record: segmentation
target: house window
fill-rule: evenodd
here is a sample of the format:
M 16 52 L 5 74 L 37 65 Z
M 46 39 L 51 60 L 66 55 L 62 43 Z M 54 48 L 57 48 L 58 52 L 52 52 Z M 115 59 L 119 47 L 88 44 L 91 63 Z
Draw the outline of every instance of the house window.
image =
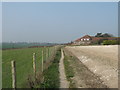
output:
M 80 40 L 83 41 L 83 39 Z
M 89 38 L 87 38 L 87 41 L 89 41 Z
M 85 38 L 84 41 L 86 40 Z

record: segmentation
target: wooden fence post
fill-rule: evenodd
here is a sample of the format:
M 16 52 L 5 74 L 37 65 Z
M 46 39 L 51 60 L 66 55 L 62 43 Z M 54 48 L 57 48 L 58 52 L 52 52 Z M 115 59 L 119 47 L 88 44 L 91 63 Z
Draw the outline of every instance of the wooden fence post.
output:
M 44 68 L 43 67 L 43 62 L 44 58 L 43 49 L 42 52 L 42 73 Z
M 49 58 L 51 55 L 51 46 L 49 49 Z
M 12 73 L 12 88 L 14 88 L 15 90 L 16 86 L 16 65 L 15 61 L 11 61 Z
M 56 46 L 54 46 L 54 57 L 56 53 Z
M 49 57 L 49 46 L 48 48 L 48 59 Z
M 33 71 L 36 79 L 36 53 L 33 53 Z
M 48 58 L 48 52 L 46 47 L 46 61 Z

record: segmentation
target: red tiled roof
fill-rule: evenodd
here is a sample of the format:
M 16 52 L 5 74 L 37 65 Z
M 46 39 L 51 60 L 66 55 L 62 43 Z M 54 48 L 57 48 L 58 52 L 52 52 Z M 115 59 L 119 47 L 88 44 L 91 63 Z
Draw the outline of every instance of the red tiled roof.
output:
M 97 37 L 86 35 L 76 40 L 75 41 L 75 42 L 79 42 L 82 38 L 89 38 L 93 41 L 97 41 L 101 39 L 105 39 L 112 40 L 117 39 L 117 37 Z
M 74 41 L 77 41 L 75 42 L 80 41 L 80 39 L 85 38 L 91 38 L 91 36 L 87 35 L 86 35 L 82 37 Z

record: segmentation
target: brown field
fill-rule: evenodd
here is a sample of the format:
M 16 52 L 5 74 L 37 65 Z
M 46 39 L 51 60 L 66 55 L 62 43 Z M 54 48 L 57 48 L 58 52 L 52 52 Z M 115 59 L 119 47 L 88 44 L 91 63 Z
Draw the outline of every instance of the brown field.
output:
M 117 88 L 118 86 L 118 45 L 110 45 L 106 46 L 66 46 L 65 48 L 78 58 L 78 60 L 84 64 L 88 69 L 96 75 L 99 76 L 101 81 L 103 81 L 104 84 L 110 88 Z

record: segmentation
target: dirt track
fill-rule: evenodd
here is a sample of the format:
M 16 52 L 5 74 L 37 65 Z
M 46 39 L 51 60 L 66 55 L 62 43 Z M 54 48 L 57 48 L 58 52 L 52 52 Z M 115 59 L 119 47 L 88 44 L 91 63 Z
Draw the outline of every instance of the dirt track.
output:
M 118 86 L 118 46 L 116 45 L 114 46 L 67 46 L 66 49 L 73 53 L 89 70 L 101 78 L 99 79 L 102 80 L 106 86 L 107 85 L 110 88 L 117 88 Z
M 69 84 L 66 78 L 64 66 L 63 61 L 64 57 L 63 50 L 61 50 L 61 57 L 59 65 L 60 78 L 60 88 L 69 88 Z

